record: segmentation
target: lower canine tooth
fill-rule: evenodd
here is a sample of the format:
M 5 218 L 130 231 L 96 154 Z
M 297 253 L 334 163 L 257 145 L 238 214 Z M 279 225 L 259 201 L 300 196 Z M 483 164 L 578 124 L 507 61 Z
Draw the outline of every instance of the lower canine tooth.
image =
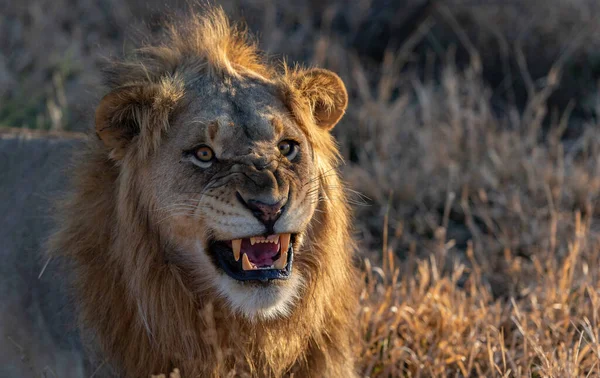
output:
M 253 264 L 251 264 L 246 253 L 244 253 L 242 257 L 242 266 L 243 270 L 247 271 L 248 270 L 253 270 L 256 268 L 253 268 Z
M 282 249 L 281 253 L 280 258 L 273 264 L 274 268 L 280 270 L 284 269 L 287 263 L 287 257 L 288 255 L 287 250 L 283 251 Z
M 281 245 L 280 250 L 283 256 L 284 251 L 286 253 L 288 252 L 289 246 L 291 235 L 292 234 L 287 233 L 285 234 L 281 234 L 279 238 L 280 243 Z
M 242 240 L 240 239 L 235 239 L 233 240 L 232 241 L 232 248 L 235 260 L 235 261 L 239 261 L 241 248 Z

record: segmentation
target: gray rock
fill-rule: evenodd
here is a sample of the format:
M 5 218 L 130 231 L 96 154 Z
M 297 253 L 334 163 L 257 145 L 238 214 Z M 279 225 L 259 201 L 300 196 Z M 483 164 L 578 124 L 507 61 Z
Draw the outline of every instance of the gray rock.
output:
M 81 138 L 75 134 L 60 137 L 49 134 L 19 132 L 11 133 L 0 129 L 0 377 L 89 377 L 94 370 L 93 366 L 85 360 L 67 287 L 66 275 L 60 270 L 58 261 L 49 261 L 42 275 L 42 270 L 48 261 L 44 254 L 44 245 L 53 227 L 52 214 L 52 202 L 65 191 L 67 184 L 66 172 L 72 150 L 82 143 Z

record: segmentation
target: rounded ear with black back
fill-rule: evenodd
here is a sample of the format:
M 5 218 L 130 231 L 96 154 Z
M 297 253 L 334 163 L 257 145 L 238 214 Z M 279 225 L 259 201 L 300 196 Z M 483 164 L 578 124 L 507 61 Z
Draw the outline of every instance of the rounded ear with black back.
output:
M 330 130 L 340 121 L 346 110 L 348 103 L 348 95 L 344 84 L 340 77 L 331 71 L 324 69 L 314 69 L 297 71 L 293 73 L 292 84 L 302 97 L 308 101 L 316 125 L 326 130 Z

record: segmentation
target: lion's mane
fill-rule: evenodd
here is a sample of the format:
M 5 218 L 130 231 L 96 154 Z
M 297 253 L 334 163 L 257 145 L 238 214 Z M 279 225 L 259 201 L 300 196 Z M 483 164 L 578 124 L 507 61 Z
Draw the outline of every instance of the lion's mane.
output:
M 259 75 L 277 81 L 283 90 L 284 100 L 298 119 L 299 127 L 315 121 L 311 111 L 316 106 L 329 106 L 320 93 L 320 103 L 316 105 L 305 78 L 299 80 L 301 68 L 277 68 L 266 61 L 241 28 L 231 26 L 221 10 L 212 9 L 172 25 L 161 41 L 143 46 L 125 59 L 110 62 L 105 70 L 108 89 L 144 84 L 143 89 L 113 101 L 148 104 L 147 113 L 134 114 L 142 126 L 136 153 L 123 156 L 116 164 L 103 143 L 93 136 L 76 158 L 71 191 L 60 205 L 59 228 L 52 240 L 52 253 L 61 257 L 70 266 L 82 332 L 116 370 L 127 377 L 142 377 L 179 368 L 185 377 L 200 376 L 224 376 L 232 371 L 260 376 L 281 376 L 292 372 L 299 376 L 353 376 L 351 353 L 356 304 L 356 274 L 352 259 L 353 244 L 349 234 L 350 222 L 342 184 L 335 169 L 338 163 L 337 147 L 329 132 L 311 129 L 308 136 L 315 152 L 314 162 L 319 172 L 321 200 L 307 231 L 303 249 L 312 257 L 304 267 L 305 285 L 303 293 L 290 316 L 266 321 L 252 321 L 230 312 L 223 301 L 209 288 L 200 292 L 190 290 L 185 269 L 165 258 L 164 245 L 143 204 L 148 192 L 140 183 L 136 169 L 139 159 L 160 147 L 160 137 L 168 127 L 170 115 L 185 105 L 180 103 L 185 82 L 194 79 L 194 75 Z M 187 67 L 185 75 L 171 76 L 177 67 Z M 113 117 L 127 116 L 116 111 Z

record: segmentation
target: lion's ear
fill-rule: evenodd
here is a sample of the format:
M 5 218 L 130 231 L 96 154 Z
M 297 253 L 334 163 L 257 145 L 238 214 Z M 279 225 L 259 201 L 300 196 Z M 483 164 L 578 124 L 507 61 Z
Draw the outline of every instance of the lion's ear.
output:
M 348 103 L 348 95 L 344 84 L 338 75 L 328 70 L 322 69 L 311 69 L 306 71 L 298 72 L 293 80 L 295 88 L 300 92 L 302 96 L 308 100 L 313 114 L 313 117 L 317 125 L 327 130 L 332 129 L 340 120 L 344 114 Z
M 142 86 L 128 86 L 116 89 L 104 96 L 97 107 L 95 115 L 95 128 L 98 136 L 111 151 L 111 157 L 118 159 L 124 154 L 124 151 L 134 136 L 138 134 L 140 129 L 139 120 L 139 116 L 144 107 L 144 104 L 141 96 L 144 90 Z
M 95 112 L 95 128 L 98 136 L 110 150 L 110 157 L 119 161 L 124 155 L 126 150 L 133 138 L 139 134 L 142 129 L 149 129 L 148 135 L 141 137 L 153 138 L 157 136 L 168 123 L 169 116 L 178 100 L 182 97 L 183 92 L 180 85 L 172 80 L 165 80 L 156 84 L 144 84 L 124 86 L 117 88 L 103 97 Z M 150 145 L 155 144 L 151 141 Z

